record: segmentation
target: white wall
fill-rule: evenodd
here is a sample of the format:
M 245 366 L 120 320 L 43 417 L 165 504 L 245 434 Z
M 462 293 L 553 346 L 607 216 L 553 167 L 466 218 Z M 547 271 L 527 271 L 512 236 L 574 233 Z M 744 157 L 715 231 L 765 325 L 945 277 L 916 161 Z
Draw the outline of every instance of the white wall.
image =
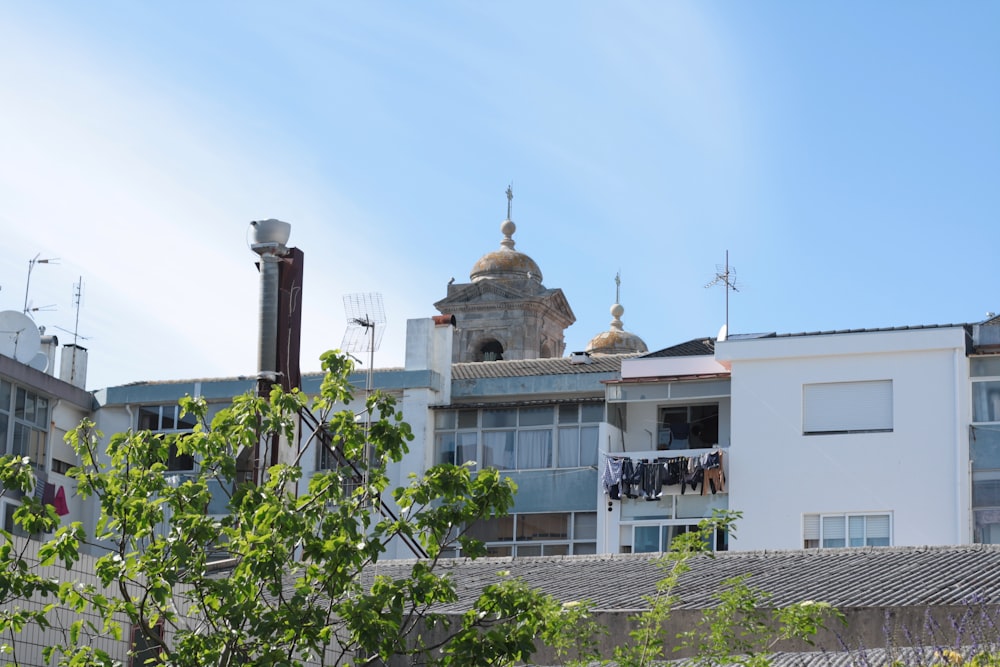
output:
M 947 328 L 850 333 L 721 342 L 716 349 L 721 361 L 732 367 L 732 445 L 730 451 L 730 508 L 743 512 L 731 550 L 802 548 L 802 514 L 883 511 L 893 513 L 892 545 L 958 544 L 970 541 L 968 499 L 968 455 L 969 389 L 964 330 Z M 802 432 L 802 392 L 805 383 L 876 380 L 893 381 L 893 432 L 804 436 Z

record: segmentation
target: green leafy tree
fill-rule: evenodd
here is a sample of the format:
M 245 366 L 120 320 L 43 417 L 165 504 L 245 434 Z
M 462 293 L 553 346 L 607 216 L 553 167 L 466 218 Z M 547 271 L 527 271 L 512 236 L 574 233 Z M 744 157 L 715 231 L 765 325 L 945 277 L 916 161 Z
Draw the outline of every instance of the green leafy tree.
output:
M 326 377 L 310 409 L 320 424 L 301 452 L 291 453 L 255 482 L 243 480 L 236 463 L 257 446 L 278 437 L 293 443 L 298 416 L 308 407 L 305 395 L 274 388 L 267 399 L 245 394 L 207 424 L 203 401 L 183 399 L 181 408 L 198 419 L 193 433 L 169 434 L 134 431 L 113 435 L 105 448 L 92 423 L 85 422 L 68 436 L 82 462 L 73 472 L 80 495 L 95 497 L 101 512 L 93 535 L 82 536 L 79 524 L 61 529 L 41 551 L 45 563 L 73 562 L 83 538 L 108 548 L 96 562 L 96 573 L 104 587 L 84 585 L 68 576 L 57 588 L 60 604 L 78 613 L 63 644 L 50 647 L 46 657 L 70 666 L 111 665 L 112 657 L 87 640 L 96 634 L 122 637 L 125 623 L 136 630 L 146 648 L 138 658 L 148 663 L 183 666 L 380 664 L 394 656 L 408 656 L 430 665 L 505 665 L 530 659 L 539 637 L 564 648 L 580 644 L 568 638 L 587 612 L 564 605 L 506 576 L 484 589 L 471 611 L 457 618 L 435 613 L 435 605 L 457 600 L 455 582 L 438 567 L 443 550 L 458 546 L 469 556 L 483 555 L 484 547 L 463 532 L 473 521 L 506 513 L 513 501 L 514 484 L 491 469 L 474 472 L 468 467 L 439 464 L 401 488 L 391 489 L 385 466 L 402 458 L 413 435 L 389 396 L 374 392 L 366 401 L 367 420 L 359 422 L 353 412 L 337 408 L 354 399 L 348 378 L 354 367 L 349 357 L 329 352 L 321 358 Z M 426 557 L 414 562 L 407 578 L 366 577 L 394 539 L 420 545 Z M 301 492 L 301 455 L 323 446 L 338 466 L 315 473 Z M 170 453 L 197 458 L 198 472 L 179 478 L 168 473 Z M 225 515 L 207 514 L 209 503 L 220 490 L 228 494 Z M 377 512 L 386 494 L 391 494 L 399 514 Z
M 715 594 L 717 604 L 706 610 L 696 628 L 679 634 L 677 650 L 686 650 L 692 655 L 691 662 L 701 667 L 735 664 L 757 667 L 770 665 L 770 654 L 780 640 L 797 639 L 811 644 L 813 636 L 831 620 L 843 621 L 843 615 L 827 603 L 809 601 L 778 608 L 770 607 L 768 594 L 749 585 L 747 575 L 725 581 L 721 591 Z M 715 557 L 709 546 L 717 531 L 735 532 L 735 524 L 741 516 L 740 512 L 715 510 L 712 517 L 701 521 L 696 529 L 675 538 L 659 564 L 665 573 L 654 594 L 644 597 L 650 608 L 634 618 L 634 628 L 629 632 L 631 641 L 614 648 L 614 663 L 620 667 L 645 667 L 664 661 L 669 619 L 678 599 L 676 589 L 683 574 L 691 570 L 690 560 L 695 556 Z
M 0 526 L 0 618 L 0 653 L 14 656 L 14 640 L 17 634 L 31 623 L 45 629 L 49 627 L 47 614 L 57 603 L 58 583 L 38 573 L 35 568 L 35 561 L 29 554 L 29 542 L 18 538 L 4 526 Z M 54 531 L 60 522 L 54 508 L 36 500 L 33 494 L 36 481 L 32 462 L 28 457 L 2 456 L 0 462 L 0 496 L 14 496 L 19 505 L 13 514 L 13 529 L 23 534 L 39 534 Z M 31 604 L 31 600 L 40 601 L 45 605 Z M 72 556 L 66 561 L 71 564 L 76 558 Z

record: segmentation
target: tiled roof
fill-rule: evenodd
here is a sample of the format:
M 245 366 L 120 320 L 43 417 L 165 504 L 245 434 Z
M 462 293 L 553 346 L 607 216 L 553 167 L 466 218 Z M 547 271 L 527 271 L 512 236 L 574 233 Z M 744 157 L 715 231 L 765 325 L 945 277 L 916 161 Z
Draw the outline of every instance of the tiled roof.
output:
M 716 339 L 712 337 L 695 339 L 643 355 L 642 358 L 668 357 L 697 356 L 714 355 L 715 341 Z
M 454 380 L 572 374 L 599 373 L 620 373 L 622 360 L 639 356 L 635 354 L 609 355 L 595 354 L 589 357 L 591 363 L 574 363 L 567 357 L 525 360 L 509 360 L 486 362 L 467 362 L 452 364 L 452 376 Z
M 697 609 L 711 606 L 722 581 L 741 575 L 751 575 L 747 583 L 771 594 L 774 605 L 785 605 L 809 599 L 827 602 L 841 608 L 862 607 L 963 605 L 972 600 L 995 604 L 1000 602 L 1000 546 L 973 545 L 946 547 L 888 547 L 742 552 L 726 552 L 693 558 L 676 591 L 679 599 L 676 609 Z M 632 611 L 646 606 L 641 597 L 655 590 L 655 583 L 664 576 L 656 554 L 577 556 L 522 558 L 496 558 L 442 562 L 442 571 L 450 571 L 458 583 L 459 600 L 441 611 L 464 611 L 487 584 L 498 581 L 498 572 L 505 571 L 565 602 L 587 599 L 597 610 Z M 404 578 L 415 561 L 384 561 L 367 573 Z

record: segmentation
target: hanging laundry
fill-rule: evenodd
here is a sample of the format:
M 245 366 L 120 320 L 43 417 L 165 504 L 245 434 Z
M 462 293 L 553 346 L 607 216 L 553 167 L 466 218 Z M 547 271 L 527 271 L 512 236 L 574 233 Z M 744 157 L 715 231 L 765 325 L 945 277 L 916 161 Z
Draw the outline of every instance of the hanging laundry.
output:
M 53 505 L 57 515 L 62 516 L 69 514 L 69 510 L 66 498 L 65 490 L 63 486 L 59 486 L 54 497 Z
M 603 483 L 606 494 L 612 499 L 620 499 L 620 484 L 622 476 L 623 460 L 619 458 L 608 457 L 607 459 L 603 476 Z

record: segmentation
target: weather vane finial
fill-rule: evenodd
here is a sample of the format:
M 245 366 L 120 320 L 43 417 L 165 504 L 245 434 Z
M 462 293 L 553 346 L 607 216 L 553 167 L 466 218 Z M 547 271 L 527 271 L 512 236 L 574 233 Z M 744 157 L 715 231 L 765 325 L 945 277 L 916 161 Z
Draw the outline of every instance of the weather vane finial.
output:
M 507 220 L 511 219 L 511 212 L 513 195 L 512 184 L 511 182 L 506 189 L 507 205 Z
M 620 286 L 621 282 L 620 277 L 620 269 L 616 274 L 615 280 L 616 286 L 616 298 L 615 302 L 620 304 Z

